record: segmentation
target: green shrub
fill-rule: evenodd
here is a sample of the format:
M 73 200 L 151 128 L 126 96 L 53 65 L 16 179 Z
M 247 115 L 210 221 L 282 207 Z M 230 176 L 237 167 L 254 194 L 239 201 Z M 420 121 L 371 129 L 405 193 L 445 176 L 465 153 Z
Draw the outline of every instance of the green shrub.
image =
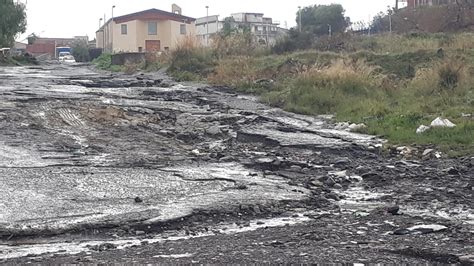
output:
M 105 70 L 109 70 L 112 66 L 112 55 L 108 53 L 102 53 L 98 58 L 94 59 L 92 63 L 99 69 Z

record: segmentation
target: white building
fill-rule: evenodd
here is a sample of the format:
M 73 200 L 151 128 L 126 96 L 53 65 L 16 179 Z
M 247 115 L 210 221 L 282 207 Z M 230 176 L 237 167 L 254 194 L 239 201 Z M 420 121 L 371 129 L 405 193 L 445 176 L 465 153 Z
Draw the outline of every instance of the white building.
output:
M 213 15 L 211 16 L 200 18 L 198 18 L 195 23 L 196 27 L 196 34 L 198 39 L 201 43 L 202 45 L 207 46 L 212 42 L 212 36 L 216 34 L 222 30 L 224 23 L 221 21 L 219 21 L 219 16 L 217 15 Z
M 284 37 L 289 31 L 280 27 L 278 22 L 274 22 L 272 18 L 264 17 L 264 13 L 235 13 L 230 15 L 233 20 L 231 23 L 231 27 L 241 30 L 244 28 L 248 28 L 254 37 L 254 41 L 264 45 L 274 45 L 278 39 Z M 224 21 L 219 21 L 219 16 L 210 16 L 197 19 L 196 22 L 196 32 L 203 45 L 210 45 L 212 42 L 212 36 L 221 31 L 224 26 Z

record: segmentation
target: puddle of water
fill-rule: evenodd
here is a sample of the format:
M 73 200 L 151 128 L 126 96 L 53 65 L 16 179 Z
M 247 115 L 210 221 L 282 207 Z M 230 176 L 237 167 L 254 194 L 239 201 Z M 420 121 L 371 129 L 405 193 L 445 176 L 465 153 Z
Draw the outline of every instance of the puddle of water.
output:
M 345 199 L 341 200 L 339 204 L 342 210 L 352 212 L 356 212 L 362 210 L 366 212 L 374 209 L 385 204 L 381 201 L 376 201 L 384 196 L 390 195 L 390 194 L 378 192 L 372 192 L 367 190 L 360 186 L 350 188 L 345 191 L 340 192 L 339 194 L 345 196 Z
M 235 224 L 221 224 L 211 229 L 206 233 L 201 233 L 194 235 L 187 235 L 183 232 L 164 233 L 151 238 L 143 239 L 133 238 L 117 240 L 112 239 L 108 240 L 92 241 L 54 243 L 30 245 L 0 245 L 0 259 L 10 259 L 28 256 L 38 256 L 46 254 L 68 254 L 72 255 L 84 252 L 91 252 L 90 247 L 106 244 L 113 244 L 119 249 L 124 249 L 145 244 L 146 243 L 150 244 L 182 240 L 212 236 L 220 234 L 229 234 L 229 235 L 253 231 L 268 227 L 277 227 L 290 226 L 304 223 L 312 220 L 305 215 L 314 214 L 311 212 L 303 213 L 289 217 L 280 217 L 265 219 L 259 219 L 253 220 L 246 226 L 240 226 Z M 171 255 L 156 255 L 159 256 L 170 256 L 162 258 L 181 258 L 179 257 L 174 257 L 183 255 L 190 256 L 194 254 L 173 254 Z
M 433 206 L 422 209 L 420 209 L 413 207 L 410 206 L 403 208 L 403 213 L 413 216 L 424 216 L 449 220 L 459 221 L 470 226 L 474 226 L 474 213 L 472 209 L 468 208 L 468 209 L 460 207 L 451 208 L 447 209 L 440 206 L 439 207 Z
M 245 204 L 263 205 L 277 200 L 303 200 L 309 195 L 309 191 L 301 189 L 297 191 L 282 178 L 263 178 L 262 174 L 250 177 L 248 169 L 241 165 L 231 163 L 229 164 L 213 164 L 198 166 L 185 166 L 158 170 L 136 169 L 107 169 L 107 173 L 91 167 L 88 172 L 74 168 L 59 169 L 54 173 L 42 168 L 26 169 L 0 169 L 0 180 L 3 184 L 0 188 L 0 203 L 7 203 L 7 208 L 0 209 L 1 222 L 0 228 L 15 233 L 27 232 L 32 233 L 46 229 L 51 230 L 66 230 L 87 225 L 121 224 L 127 221 L 143 220 L 146 224 L 173 220 L 188 215 L 197 209 L 218 209 Z M 136 204 L 134 200 L 139 195 L 145 204 Z M 247 189 L 233 189 L 237 184 L 245 184 Z M 24 199 L 12 202 L 12 198 Z

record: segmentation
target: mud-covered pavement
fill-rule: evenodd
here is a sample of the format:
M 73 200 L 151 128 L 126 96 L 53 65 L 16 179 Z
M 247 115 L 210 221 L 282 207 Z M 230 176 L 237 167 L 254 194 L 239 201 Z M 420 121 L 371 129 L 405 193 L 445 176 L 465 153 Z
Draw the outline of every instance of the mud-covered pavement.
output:
M 380 139 L 339 130 L 326 118 L 291 114 L 259 103 L 252 97 L 236 95 L 226 88 L 178 84 L 161 74 L 127 75 L 97 73 L 86 67 L 50 65 L 32 68 L 1 68 L 0 76 L 0 262 L 39 262 L 70 263 L 76 262 L 201 263 L 275 262 L 406 263 L 472 263 L 474 223 L 473 208 L 473 158 L 446 159 L 428 158 L 409 159 L 382 151 Z

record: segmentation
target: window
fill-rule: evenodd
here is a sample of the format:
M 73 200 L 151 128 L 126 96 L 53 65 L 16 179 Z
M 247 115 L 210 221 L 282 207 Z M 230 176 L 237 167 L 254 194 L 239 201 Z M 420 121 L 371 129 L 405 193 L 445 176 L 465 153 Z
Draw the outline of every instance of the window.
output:
M 148 35 L 157 35 L 157 22 L 148 22 Z
M 127 33 L 128 29 L 126 24 L 122 24 L 121 27 L 121 34 L 123 35 L 127 35 L 128 31 Z
M 186 24 L 181 24 L 180 27 L 180 34 L 185 35 L 186 33 Z

